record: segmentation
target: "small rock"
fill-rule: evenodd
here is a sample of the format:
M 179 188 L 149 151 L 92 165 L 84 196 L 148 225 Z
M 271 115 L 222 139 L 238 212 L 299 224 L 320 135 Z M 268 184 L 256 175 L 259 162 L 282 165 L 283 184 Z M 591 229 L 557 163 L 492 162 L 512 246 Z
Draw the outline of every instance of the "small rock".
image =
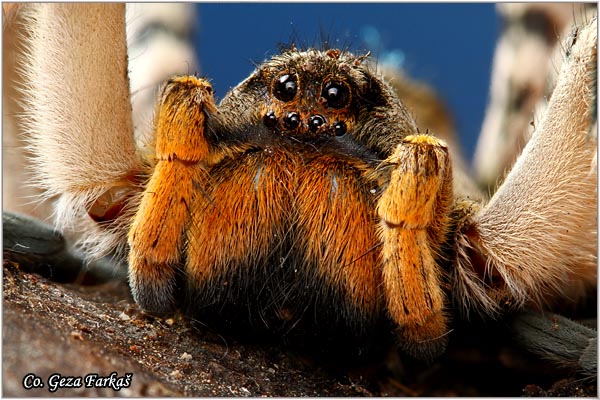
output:
M 183 374 L 179 370 L 175 370 L 170 373 L 170 376 L 178 380 L 181 380 L 183 378 Z
M 136 345 L 131 345 L 130 347 L 130 351 L 132 351 L 134 353 L 141 353 L 142 349 L 140 346 Z
M 73 339 L 83 341 L 84 339 L 82 333 L 79 331 L 72 331 L 70 334 Z

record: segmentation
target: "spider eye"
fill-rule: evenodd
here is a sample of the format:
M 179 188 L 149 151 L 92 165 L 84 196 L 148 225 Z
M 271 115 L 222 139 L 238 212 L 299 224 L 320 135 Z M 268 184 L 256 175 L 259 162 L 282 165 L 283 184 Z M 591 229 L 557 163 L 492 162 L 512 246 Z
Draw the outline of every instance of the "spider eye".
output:
M 310 129 L 313 133 L 317 132 L 319 128 L 320 127 L 326 123 L 325 118 L 321 115 L 318 114 L 313 116 L 309 118 L 309 124 L 308 124 Z
M 337 122 L 337 121 L 333 124 L 335 136 L 339 137 L 345 135 L 347 131 L 347 127 L 345 123 L 343 121 L 341 122 Z
M 328 107 L 335 108 L 341 108 L 345 106 L 348 102 L 350 97 L 350 93 L 349 88 L 346 83 L 334 82 L 328 82 L 324 87 L 321 95 L 326 101 Z
M 274 111 L 268 111 L 263 117 L 263 121 L 266 126 L 270 128 L 274 128 L 277 124 L 277 117 Z
M 284 126 L 288 129 L 296 129 L 300 124 L 300 117 L 298 113 L 296 112 L 289 112 L 284 118 Z
M 278 99 L 285 102 L 291 101 L 295 96 L 297 91 L 297 87 L 296 76 L 288 74 L 285 74 L 276 79 L 273 91 L 273 95 Z

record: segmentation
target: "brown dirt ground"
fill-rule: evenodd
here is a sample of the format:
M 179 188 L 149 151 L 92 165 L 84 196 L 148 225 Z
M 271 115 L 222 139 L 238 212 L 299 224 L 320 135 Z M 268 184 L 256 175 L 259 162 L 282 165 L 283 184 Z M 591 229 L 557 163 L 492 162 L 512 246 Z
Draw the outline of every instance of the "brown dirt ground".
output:
M 456 329 L 447 353 L 434 363 L 425 364 L 403 358 L 393 349 L 387 357 L 358 366 L 336 365 L 336 360 L 323 361 L 276 344 L 243 343 L 233 338 L 223 338 L 202 328 L 179 315 L 164 319 L 146 315 L 135 306 L 125 281 L 114 281 L 98 285 L 59 284 L 38 275 L 24 272 L 16 263 L 4 260 L 3 272 L 3 396 L 60 396 L 220 396 L 284 396 L 288 397 L 303 396 L 535 396 L 597 396 L 596 379 L 584 379 L 572 371 L 557 369 L 516 347 L 497 326 L 475 325 Z M 108 377 L 114 371 L 120 377 L 132 373 L 131 385 L 118 391 L 108 388 L 65 388 L 49 393 L 49 376 L 58 373 L 64 376 L 82 377 L 91 373 Z M 29 373 L 40 377 L 45 387 L 27 390 L 23 386 L 23 380 Z

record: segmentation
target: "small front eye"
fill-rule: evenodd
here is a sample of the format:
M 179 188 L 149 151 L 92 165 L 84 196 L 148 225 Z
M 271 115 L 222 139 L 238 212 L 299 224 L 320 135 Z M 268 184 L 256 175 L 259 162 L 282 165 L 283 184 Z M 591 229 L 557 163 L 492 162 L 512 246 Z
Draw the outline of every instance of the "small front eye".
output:
M 292 130 L 297 128 L 300 124 L 300 117 L 298 113 L 296 112 L 289 112 L 284 118 L 284 125 L 287 129 L 291 129 Z
M 334 132 L 335 136 L 340 137 L 346 134 L 347 130 L 347 128 L 346 124 L 342 121 L 343 122 L 338 122 L 336 121 L 333 126 L 334 128 Z
M 328 82 L 324 87 L 321 95 L 326 101 L 328 107 L 335 108 L 341 108 L 347 105 L 350 96 L 350 92 L 348 87 L 345 83 L 335 82 Z
M 278 99 L 285 102 L 291 101 L 295 96 L 297 91 L 297 87 L 296 76 L 288 74 L 285 74 L 277 78 L 273 90 L 273 95 Z
M 268 111 L 263 117 L 263 123 L 269 128 L 274 128 L 277 124 L 277 117 L 274 111 Z
M 308 125 L 310 130 L 314 133 L 318 131 L 319 127 L 320 127 L 326 123 L 325 118 L 321 115 L 318 114 L 310 117 Z

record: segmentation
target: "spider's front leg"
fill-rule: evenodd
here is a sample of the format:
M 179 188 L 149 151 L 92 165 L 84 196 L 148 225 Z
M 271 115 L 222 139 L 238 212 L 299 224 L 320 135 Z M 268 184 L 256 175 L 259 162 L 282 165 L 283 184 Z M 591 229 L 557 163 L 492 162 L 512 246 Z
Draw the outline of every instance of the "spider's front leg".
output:
M 176 269 L 181 260 L 185 234 L 190 218 L 189 208 L 197 186 L 206 178 L 205 165 L 210 164 L 211 152 L 204 133 L 207 112 L 212 113 L 216 111 L 211 87 L 209 82 L 190 76 L 171 79 L 166 85 L 158 106 L 156 125 L 156 154 L 157 164 L 148 183 L 128 236 L 128 242 L 130 247 L 129 260 L 129 276 L 130 284 L 135 301 L 145 309 L 154 312 L 164 312 L 173 309 L 176 304 L 175 294 L 177 277 Z
M 449 220 L 448 213 L 452 199 L 452 173 L 446 145 L 441 141 L 429 135 L 407 136 L 385 163 L 393 165 L 388 186 L 378 203 L 378 212 L 381 219 L 381 235 L 383 243 L 383 278 L 388 314 L 400 327 L 401 345 L 409 353 L 422 358 L 439 354 L 445 347 L 447 330 L 444 309 L 445 298 L 441 286 L 441 273 L 438 261 L 440 247 L 445 240 Z

